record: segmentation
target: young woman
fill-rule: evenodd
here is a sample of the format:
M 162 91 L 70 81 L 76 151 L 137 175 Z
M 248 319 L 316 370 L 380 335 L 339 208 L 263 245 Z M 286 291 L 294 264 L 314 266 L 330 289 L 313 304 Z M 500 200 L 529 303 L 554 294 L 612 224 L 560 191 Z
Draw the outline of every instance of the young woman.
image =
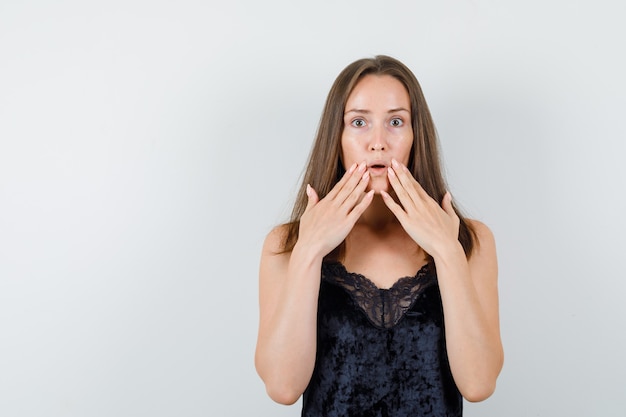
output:
M 272 230 L 265 240 L 260 264 L 260 321 L 255 364 L 270 397 L 281 404 L 293 404 L 303 394 L 302 416 L 462 416 L 462 398 L 480 402 L 492 394 L 504 359 L 499 329 L 496 250 L 492 234 L 485 224 L 464 218 L 455 207 L 442 177 L 434 125 L 418 82 L 412 72 L 402 63 L 385 55 L 353 62 L 341 72 L 330 90 L 291 221 Z

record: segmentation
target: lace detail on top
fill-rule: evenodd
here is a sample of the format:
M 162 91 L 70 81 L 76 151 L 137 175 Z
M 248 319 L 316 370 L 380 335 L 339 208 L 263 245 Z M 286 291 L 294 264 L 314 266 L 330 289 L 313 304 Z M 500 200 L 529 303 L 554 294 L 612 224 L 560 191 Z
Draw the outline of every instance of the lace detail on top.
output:
M 385 329 L 393 328 L 412 306 L 422 292 L 436 281 L 435 273 L 431 273 L 429 265 L 425 265 L 413 276 L 403 277 L 396 281 L 390 289 L 380 289 L 373 282 L 363 275 L 349 272 L 345 268 L 340 262 L 323 263 L 322 278 L 326 281 L 340 286 L 348 292 L 355 303 L 365 314 L 369 320 L 374 326 Z

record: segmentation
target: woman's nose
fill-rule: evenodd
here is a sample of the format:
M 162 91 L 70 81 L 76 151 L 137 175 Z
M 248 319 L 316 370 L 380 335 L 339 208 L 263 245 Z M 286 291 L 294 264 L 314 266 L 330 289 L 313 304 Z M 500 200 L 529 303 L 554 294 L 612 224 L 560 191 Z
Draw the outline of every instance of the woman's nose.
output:
M 372 135 L 370 145 L 370 151 L 381 151 L 386 150 L 387 146 L 386 141 L 386 133 L 384 127 L 379 127 L 372 130 Z
M 380 141 L 376 141 L 372 143 L 370 150 L 375 151 L 381 151 L 386 149 L 382 142 Z

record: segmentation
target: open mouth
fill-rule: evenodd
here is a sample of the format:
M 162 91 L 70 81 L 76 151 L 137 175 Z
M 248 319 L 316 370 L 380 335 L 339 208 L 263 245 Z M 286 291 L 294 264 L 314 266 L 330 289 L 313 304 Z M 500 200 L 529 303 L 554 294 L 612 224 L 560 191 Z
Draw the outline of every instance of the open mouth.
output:
M 369 170 L 372 175 L 378 176 L 382 176 L 386 175 L 387 171 L 387 166 L 386 164 L 382 162 L 377 162 L 379 163 L 374 163 L 370 165 L 369 166 Z

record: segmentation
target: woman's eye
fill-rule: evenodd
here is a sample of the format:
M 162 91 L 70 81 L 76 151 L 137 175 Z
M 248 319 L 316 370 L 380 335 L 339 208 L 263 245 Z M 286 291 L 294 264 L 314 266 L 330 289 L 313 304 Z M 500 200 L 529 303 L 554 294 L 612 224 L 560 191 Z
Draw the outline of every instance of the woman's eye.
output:
M 361 119 L 355 119 L 352 123 L 353 126 L 356 127 L 361 127 L 365 126 L 365 121 Z
M 390 124 L 394 127 L 399 127 L 403 125 L 404 124 L 402 120 L 398 118 L 395 118 L 391 120 Z

